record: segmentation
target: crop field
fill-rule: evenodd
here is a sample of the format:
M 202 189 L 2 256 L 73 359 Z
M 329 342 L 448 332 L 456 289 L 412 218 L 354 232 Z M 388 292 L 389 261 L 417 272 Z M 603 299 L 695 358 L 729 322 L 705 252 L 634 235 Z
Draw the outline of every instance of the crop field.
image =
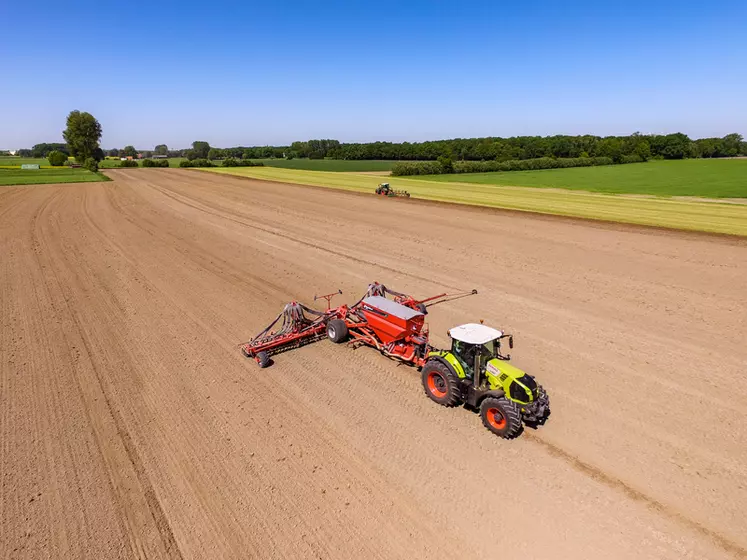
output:
M 484 206 L 522 211 L 671 228 L 740 235 L 747 235 L 747 204 L 652 197 L 629 196 L 554 189 L 543 189 L 524 187 L 506 187 L 489 184 L 397 178 L 385 178 L 396 189 L 407 189 L 413 197 L 429 200 Z M 261 167 L 257 168 L 210 168 L 201 171 L 219 174 L 226 174 L 281 182 L 311 185 L 358 192 L 373 193 L 376 186 L 383 178 L 350 173 L 319 172 Z M 643 163 L 614 168 L 643 166 Z
M 0 473 L 0 558 L 190 559 L 195 558 L 382 559 L 602 558 L 616 560 L 727 560 L 747 556 L 744 512 L 747 505 L 747 348 L 744 344 L 746 241 L 640 228 L 601 227 L 593 222 L 381 198 L 179 169 L 111 169 L 111 183 L 0 188 L 0 390 Z M 290 300 L 317 307 L 312 296 L 342 290 L 333 304 L 354 303 L 372 280 L 418 297 L 475 288 L 479 294 L 430 308 L 427 318 L 434 346 L 445 347 L 450 326 L 481 320 L 515 334 L 512 362 L 534 375 L 551 393 L 552 413 L 547 424 L 510 442 L 493 436 L 469 409 L 439 407 L 424 395 L 420 372 L 367 349 L 323 341 L 278 355 L 269 370 L 242 356 L 237 346 L 263 329 Z M 707 429 L 694 429 L 698 419 L 707 419 Z
M 28 170 L 0 168 L 0 186 L 66 183 L 105 181 L 109 180 L 106 176 L 80 168 L 72 169 L 64 167 L 60 168 L 47 168 L 36 170 Z
M 680 161 L 652 161 L 645 163 L 610 166 L 526 171 L 426 176 L 426 180 L 444 182 L 469 183 L 502 186 L 549 187 L 605 193 L 621 193 L 666 196 L 691 196 L 715 198 L 736 198 L 747 197 L 747 159 L 689 159 Z

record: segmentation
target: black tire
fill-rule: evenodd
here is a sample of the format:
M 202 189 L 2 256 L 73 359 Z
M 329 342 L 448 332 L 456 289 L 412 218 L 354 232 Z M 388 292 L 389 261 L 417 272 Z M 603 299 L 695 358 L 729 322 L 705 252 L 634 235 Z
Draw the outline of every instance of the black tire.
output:
M 424 303 L 417 303 L 415 307 L 417 308 L 415 309 L 425 315 L 429 314 L 428 313 L 426 306 Z
M 269 355 L 266 351 L 260 351 L 256 357 L 257 361 L 260 368 L 264 368 L 268 367 L 272 363 L 271 359 Z
M 547 410 L 547 415 L 549 415 L 550 407 L 550 401 L 549 396 L 543 386 L 538 384 L 537 391 L 538 399 L 542 401 L 545 405 Z
M 343 320 L 337 319 L 331 319 L 327 325 L 327 335 L 330 340 L 335 343 L 342 343 L 347 339 L 349 334 L 347 326 Z
M 521 413 L 518 406 L 504 397 L 499 398 L 489 397 L 482 401 L 480 408 L 480 413 L 484 426 L 493 433 L 505 439 L 512 439 L 521 434 L 523 427 Z
M 453 370 L 445 364 L 439 361 L 433 360 L 429 360 L 422 369 L 422 382 L 426 395 L 435 402 L 443 406 L 449 407 L 453 407 L 461 404 L 462 398 L 459 378 Z

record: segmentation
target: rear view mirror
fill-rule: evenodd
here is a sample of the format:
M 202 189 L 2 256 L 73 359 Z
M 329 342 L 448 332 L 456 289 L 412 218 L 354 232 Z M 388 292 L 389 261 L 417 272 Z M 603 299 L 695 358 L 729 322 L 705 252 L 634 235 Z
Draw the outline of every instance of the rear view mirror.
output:
M 509 348 L 512 349 L 513 349 L 514 346 L 513 337 L 512 335 L 509 335 Z

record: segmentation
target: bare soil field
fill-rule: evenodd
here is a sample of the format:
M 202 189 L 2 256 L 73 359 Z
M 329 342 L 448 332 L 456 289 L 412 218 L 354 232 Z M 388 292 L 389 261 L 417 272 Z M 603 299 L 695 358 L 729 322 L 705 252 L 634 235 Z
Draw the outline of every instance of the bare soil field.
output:
M 747 465 L 747 241 L 397 200 L 171 169 L 107 171 L 113 182 L 0 189 L 0 558 L 332 558 L 622 558 L 713 559 L 746 557 Z M 339 303 L 355 301 L 373 279 L 418 296 L 477 287 L 480 295 L 432 308 L 428 318 L 435 344 L 445 344 L 449 326 L 479 319 L 515 333 L 514 363 L 535 375 L 551 394 L 553 413 L 546 426 L 508 442 L 491 435 L 472 411 L 439 407 L 424 396 L 418 372 L 364 348 L 356 350 L 326 341 L 277 356 L 275 365 L 262 371 L 236 348 L 275 317 L 285 302 L 343 289 Z

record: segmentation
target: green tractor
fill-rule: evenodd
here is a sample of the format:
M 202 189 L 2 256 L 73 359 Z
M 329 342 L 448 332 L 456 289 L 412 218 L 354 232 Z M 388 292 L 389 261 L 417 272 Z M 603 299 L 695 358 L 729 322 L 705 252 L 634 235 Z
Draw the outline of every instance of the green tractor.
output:
M 440 405 L 450 407 L 465 404 L 474 409 L 479 409 L 483 423 L 488 430 L 505 439 L 512 439 L 522 432 L 524 423 L 535 426 L 545 422 L 550 413 L 549 398 L 542 386 L 537 384 L 534 377 L 508 363 L 511 355 L 501 353 L 501 341 L 507 339 L 509 348 L 513 348 L 513 336 L 481 324 L 465 324 L 451 329 L 448 334 L 452 340 L 451 351 L 431 351 L 422 370 L 422 381 L 427 396 Z

